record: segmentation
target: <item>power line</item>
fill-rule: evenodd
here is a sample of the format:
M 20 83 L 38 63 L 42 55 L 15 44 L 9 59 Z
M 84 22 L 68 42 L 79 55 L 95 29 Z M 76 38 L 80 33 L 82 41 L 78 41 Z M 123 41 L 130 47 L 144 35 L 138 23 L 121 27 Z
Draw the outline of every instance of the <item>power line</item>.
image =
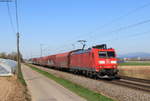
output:
M 17 55 L 18 53 L 17 57 L 18 63 L 17 70 L 17 74 L 18 78 L 20 78 L 21 66 L 21 60 L 20 55 L 21 57 L 20 52 L 20 39 L 19 26 L 18 12 L 18 6 L 17 2 L 18 4 L 17 0 L 15 0 L 15 4 L 16 18 L 16 22 L 17 34 L 16 32 L 17 38 Z
M 19 29 L 19 25 L 18 14 L 18 9 L 17 0 L 15 0 L 15 6 L 16 14 L 15 12 L 16 16 L 16 22 L 17 36 L 17 59 L 18 63 L 17 68 L 17 75 L 19 79 L 20 77 L 21 68 L 21 64 L 20 61 L 21 63 L 20 54 L 20 49 L 19 45 L 20 41 L 19 39 L 20 39 Z M 12 21 L 12 17 L 10 11 L 9 5 L 7 5 L 8 9 L 8 12 L 10 17 L 11 25 L 13 25 Z M 12 0 L 4 0 L 0 1 L 1 2 L 6 2 L 9 3 L 7 2 L 12 2 Z
M 16 16 L 16 24 L 17 32 L 19 32 L 19 25 L 18 12 L 18 7 L 17 0 L 15 0 L 15 4 Z
M 9 3 L 7 1 L 7 6 L 8 14 L 10 21 L 11 27 L 14 34 L 16 32 L 15 29 L 13 22 L 12 17 L 10 10 Z

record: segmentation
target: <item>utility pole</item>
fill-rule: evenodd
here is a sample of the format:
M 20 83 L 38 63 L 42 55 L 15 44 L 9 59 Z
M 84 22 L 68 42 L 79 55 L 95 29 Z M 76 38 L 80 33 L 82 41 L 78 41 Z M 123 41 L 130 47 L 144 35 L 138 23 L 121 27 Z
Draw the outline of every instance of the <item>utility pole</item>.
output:
M 19 45 L 20 41 L 20 35 L 18 31 L 17 34 L 17 55 L 18 53 L 17 58 L 17 64 L 18 62 L 17 69 L 17 73 L 18 79 L 20 77 L 19 73 L 21 72 L 21 64 L 20 53 L 20 49 Z
M 40 46 L 41 58 L 43 55 L 43 44 L 40 44 Z
M 17 72 L 17 77 L 20 78 L 20 75 L 19 75 L 21 71 L 21 64 L 20 53 L 19 40 L 20 42 L 19 37 L 20 39 L 19 27 L 18 14 L 17 0 L 14 1 L 15 3 L 16 17 L 16 25 L 17 29 L 16 33 L 17 31 L 16 37 L 17 35 L 17 70 L 16 74 Z M 13 2 L 13 0 L 0 0 L 0 2 L 4 2 L 8 3 L 9 2 Z
M 21 69 L 21 65 L 20 52 L 20 46 L 19 48 L 20 43 L 20 39 L 19 26 L 18 12 L 18 7 L 17 0 L 15 0 L 16 16 L 16 20 L 17 34 L 17 55 L 18 53 L 17 58 L 18 65 L 17 68 L 17 74 L 18 80 L 20 77 Z

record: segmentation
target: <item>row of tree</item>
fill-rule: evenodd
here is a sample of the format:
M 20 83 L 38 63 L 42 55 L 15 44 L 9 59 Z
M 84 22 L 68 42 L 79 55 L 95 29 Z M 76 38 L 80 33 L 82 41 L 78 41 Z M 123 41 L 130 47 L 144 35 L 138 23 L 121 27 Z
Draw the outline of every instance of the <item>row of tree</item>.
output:
M 17 53 L 15 52 L 7 53 L 3 52 L 1 53 L 0 54 L 0 58 L 7 59 L 9 59 L 17 61 Z M 21 56 L 20 54 L 21 60 L 22 62 L 23 59 L 22 54 Z

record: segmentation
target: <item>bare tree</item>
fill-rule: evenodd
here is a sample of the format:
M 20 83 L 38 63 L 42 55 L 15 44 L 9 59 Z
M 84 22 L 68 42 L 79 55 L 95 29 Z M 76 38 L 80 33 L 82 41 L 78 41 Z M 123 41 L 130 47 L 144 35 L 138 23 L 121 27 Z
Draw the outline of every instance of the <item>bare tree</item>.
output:
M 19 55 L 15 52 L 12 52 L 8 54 L 4 53 L 6 52 L 1 52 L 3 53 L 0 53 L 0 58 L 7 59 L 9 59 L 17 61 L 17 55 Z M 23 58 L 21 54 L 20 55 L 21 61 L 23 61 Z
M 7 58 L 7 54 L 5 52 L 1 52 L 3 53 L 0 53 L 0 58 L 2 58 L 6 59 Z

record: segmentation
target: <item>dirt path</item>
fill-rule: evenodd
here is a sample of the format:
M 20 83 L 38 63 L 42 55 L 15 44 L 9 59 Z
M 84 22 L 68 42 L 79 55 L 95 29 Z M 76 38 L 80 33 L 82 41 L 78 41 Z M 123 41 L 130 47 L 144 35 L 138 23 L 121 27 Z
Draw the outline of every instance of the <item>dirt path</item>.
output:
M 17 80 L 15 76 L 11 76 L 13 77 L 0 77 L 0 101 L 26 101 L 25 96 L 25 92 L 24 94 L 25 90 L 25 87 L 19 82 Z
M 30 68 L 24 65 L 23 64 L 22 71 L 24 76 L 24 80 L 25 79 L 28 86 L 29 91 L 31 92 L 32 100 L 35 101 L 85 101 L 84 99 L 80 97 L 68 90 L 63 87 L 52 80 L 51 80 L 48 78 L 34 71 Z

